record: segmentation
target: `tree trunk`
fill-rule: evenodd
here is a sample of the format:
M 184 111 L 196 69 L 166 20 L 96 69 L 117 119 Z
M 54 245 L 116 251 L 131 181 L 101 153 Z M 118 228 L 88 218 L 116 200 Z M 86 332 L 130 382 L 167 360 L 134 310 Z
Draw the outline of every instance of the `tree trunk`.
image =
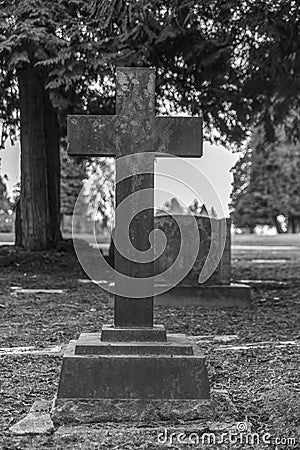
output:
M 273 216 L 273 222 L 276 228 L 278 234 L 281 234 L 285 232 L 283 230 L 280 223 L 278 222 L 277 217 L 276 215 L 274 218 Z
M 296 219 L 295 229 L 295 233 L 300 233 L 300 217 L 297 216 L 295 219 Z
M 288 233 L 296 233 L 295 220 L 294 216 L 290 215 L 288 218 Z
M 48 248 L 48 241 L 47 232 L 49 221 L 47 174 L 47 164 L 45 144 L 43 109 L 43 84 L 42 79 L 38 71 L 30 66 L 18 71 L 20 111 L 21 147 L 21 194 L 20 198 L 21 238 L 22 246 L 29 250 L 40 250 Z
M 50 247 L 54 247 L 61 238 L 60 225 L 60 138 L 58 118 L 55 110 L 44 87 L 43 75 L 32 67 L 28 67 L 18 72 L 20 99 L 21 145 L 21 194 L 19 208 L 19 214 L 16 214 L 16 245 L 21 245 L 29 250 L 42 250 Z
M 290 215 L 288 219 L 288 233 L 292 233 L 295 234 L 300 232 L 300 217 L 298 216 Z
M 47 92 L 44 90 L 44 110 L 43 108 L 44 118 L 45 148 L 46 152 L 47 168 L 47 177 L 48 181 L 47 188 L 49 211 L 48 240 L 50 247 L 55 247 L 58 241 L 62 239 L 60 228 L 60 149 L 60 133 L 58 119 L 56 111 L 53 107 Z
M 15 210 L 15 246 L 20 247 L 22 247 L 22 229 L 21 218 L 20 203 L 20 199 L 19 199 L 16 205 Z

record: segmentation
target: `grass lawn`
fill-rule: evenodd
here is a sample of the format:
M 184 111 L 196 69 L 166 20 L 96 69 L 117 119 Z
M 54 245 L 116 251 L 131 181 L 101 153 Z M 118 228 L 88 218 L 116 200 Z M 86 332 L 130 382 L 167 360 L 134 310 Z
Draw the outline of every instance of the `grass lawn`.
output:
M 39 398 L 51 400 L 56 392 L 62 355 L 1 355 L 0 449 L 143 449 L 170 448 L 179 449 L 194 448 L 215 449 L 274 449 L 300 448 L 300 385 L 300 236 L 278 236 L 272 237 L 234 236 L 232 280 L 251 280 L 253 303 L 251 308 L 241 310 L 233 308 L 210 310 L 194 307 L 175 309 L 157 307 L 155 311 L 155 323 L 163 323 L 169 332 L 181 332 L 191 336 L 208 335 L 238 335 L 236 340 L 225 343 L 215 340 L 197 341 L 207 358 L 212 394 L 216 408 L 215 425 L 229 427 L 239 422 L 247 424 L 248 429 L 262 437 L 266 433 L 270 433 L 272 444 L 261 442 L 256 445 L 243 443 L 196 446 L 184 444 L 161 445 L 157 440 L 157 424 L 152 423 L 95 425 L 88 427 L 59 428 L 53 435 L 16 437 L 10 434 L 9 427 L 25 416 L 33 402 Z M 98 331 L 102 324 L 112 321 L 113 312 L 108 303 L 108 295 L 93 284 L 80 284 L 77 279 L 86 277 L 72 253 L 40 252 L 29 258 L 24 257 L 8 267 L 1 268 L 0 281 L 0 312 L 1 316 L 0 347 L 33 346 L 40 348 L 63 344 L 78 337 L 81 331 L 89 332 Z M 43 288 L 64 289 L 62 294 L 19 294 L 13 288 L 18 286 L 24 288 Z M 192 424 L 166 424 L 172 426 L 190 427 Z M 7 254 L 9 247 L 0 249 L 0 255 Z M 194 422 L 195 429 L 202 424 Z M 283 443 L 276 445 L 276 438 Z M 288 442 L 291 437 L 296 443 Z M 263 343 L 255 346 L 247 344 Z

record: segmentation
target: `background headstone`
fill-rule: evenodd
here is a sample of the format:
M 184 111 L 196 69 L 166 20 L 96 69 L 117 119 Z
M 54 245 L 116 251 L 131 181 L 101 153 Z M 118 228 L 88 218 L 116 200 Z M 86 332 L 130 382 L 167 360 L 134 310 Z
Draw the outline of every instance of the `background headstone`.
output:
M 161 213 L 155 216 L 155 228 L 162 230 L 167 238 L 167 242 L 165 250 L 161 256 L 155 262 L 155 274 L 164 273 L 168 268 L 172 267 L 178 255 L 181 243 L 181 239 L 180 228 L 186 236 L 191 236 L 184 248 L 180 264 L 180 270 L 184 267 L 192 267 L 188 274 L 179 284 L 179 286 L 199 287 L 198 279 L 205 262 L 208 255 L 211 243 L 211 221 L 216 221 L 221 227 L 221 220 L 216 219 L 203 216 L 196 216 L 189 214 L 177 215 L 173 216 Z M 229 285 L 231 277 L 231 235 L 230 233 L 231 223 L 230 219 L 226 219 L 226 224 L 227 228 L 225 248 L 220 262 L 212 275 L 203 285 Z M 192 253 L 192 249 L 195 244 L 193 234 L 193 229 L 192 225 L 195 219 L 198 226 L 200 238 L 200 245 L 198 254 L 195 263 L 191 265 Z M 176 279 L 177 275 L 173 270 L 170 275 Z M 171 281 L 171 279 L 166 278 L 166 282 Z

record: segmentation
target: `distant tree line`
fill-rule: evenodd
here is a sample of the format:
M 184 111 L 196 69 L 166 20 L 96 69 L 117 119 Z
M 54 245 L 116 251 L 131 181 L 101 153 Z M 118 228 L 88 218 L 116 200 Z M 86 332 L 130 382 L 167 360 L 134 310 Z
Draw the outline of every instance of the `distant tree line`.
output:
M 232 170 L 234 178 L 232 196 L 232 219 L 236 227 L 248 229 L 251 233 L 257 225 L 264 225 L 275 226 L 278 233 L 288 232 L 295 233 L 300 233 L 300 143 L 290 142 L 282 126 L 276 130 L 276 142 L 266 144 L 263 129 L 257 128 L 253 133 L 244 153 Z
M 188 207 L 182 205 L 176 197 L 172 197 L 171 199 L 166 201 L 158 211 L 158 213 L 164 213 L 164 212 L 172 214 L 185 214 L 192 213 L 196 215 L 214 218 L 218 217 L 214 207 L 212 206 L 208 212 L 207 206 L 203 203 L 200 203 L 196 197 Z

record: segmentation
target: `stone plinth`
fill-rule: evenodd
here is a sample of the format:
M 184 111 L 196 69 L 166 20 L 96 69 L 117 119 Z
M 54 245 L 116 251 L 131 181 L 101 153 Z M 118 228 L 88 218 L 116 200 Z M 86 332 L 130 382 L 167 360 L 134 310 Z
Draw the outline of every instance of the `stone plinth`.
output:
M 168 335 L 168 342 L 161 341 L 163 342 L 146 341 L 136 342 L 129 341 L 111 342 L 108 346 L 108 343 L 101 341 L 101 333 L 82 333 L 76 344 L 75 351 L 76 355 L 125 355 L 129 354 L 132 355 L 160 355 L 164 354 L 167 355 L 193 355 L 193 349 L 187 341 L 186 337 L 182 334 L 172 335 Z
M 83 333 L 77 341 L 71 341 L 64 354 L 59 385 L 52 414 L 53 419 L 56 424 L 73 422 L 88 423 L 107 421 L 142 420 L 151 419 L 161 413 L 161 420 L 180 419 L 188 418 L 192 420 L 212 417 L 213 412 L 210 403 L 209 385 L 204 355 L 183 335 L 167 335 L 167 341 L 132 341 L 130 337 L 126 339 L 117 331 L 115 336 L 120 335 L 122 340 L 114 342 L 104 341 L 100 333 Z M 121 330 L 132 337 L 137 330 Z M 107 335 L 107 327 L 104 328 L 103 336 Z M 149 335 L 149 329 L 144 329 L 145 335 Z M 163 327 L 156 327 L 156 332 L 161 331 Z
M 113 342 L 111 343 L 120 342 L 165 342 L 167 339 L 166 331 L 163 325 L 155 325 L 151 328 L 122 328 L 104 325 L 100 334 L 101 336 L 101 341 L 106 342 Z
M 172 420 L 172 423 L 187 421 L 197 421 L 201 420 L 206 421 L 213 419 L 214 414 L 210 400 L 158 399 L 154 400 L 150 399 L 127 399 L 123 400 L 117 399 L 63 399 L 57 398 L 52 416 L 53 420 L 56 425 L 71 424 L 80 424 L 114 422 L 143 422 L 147 423 L 160 422 Z

